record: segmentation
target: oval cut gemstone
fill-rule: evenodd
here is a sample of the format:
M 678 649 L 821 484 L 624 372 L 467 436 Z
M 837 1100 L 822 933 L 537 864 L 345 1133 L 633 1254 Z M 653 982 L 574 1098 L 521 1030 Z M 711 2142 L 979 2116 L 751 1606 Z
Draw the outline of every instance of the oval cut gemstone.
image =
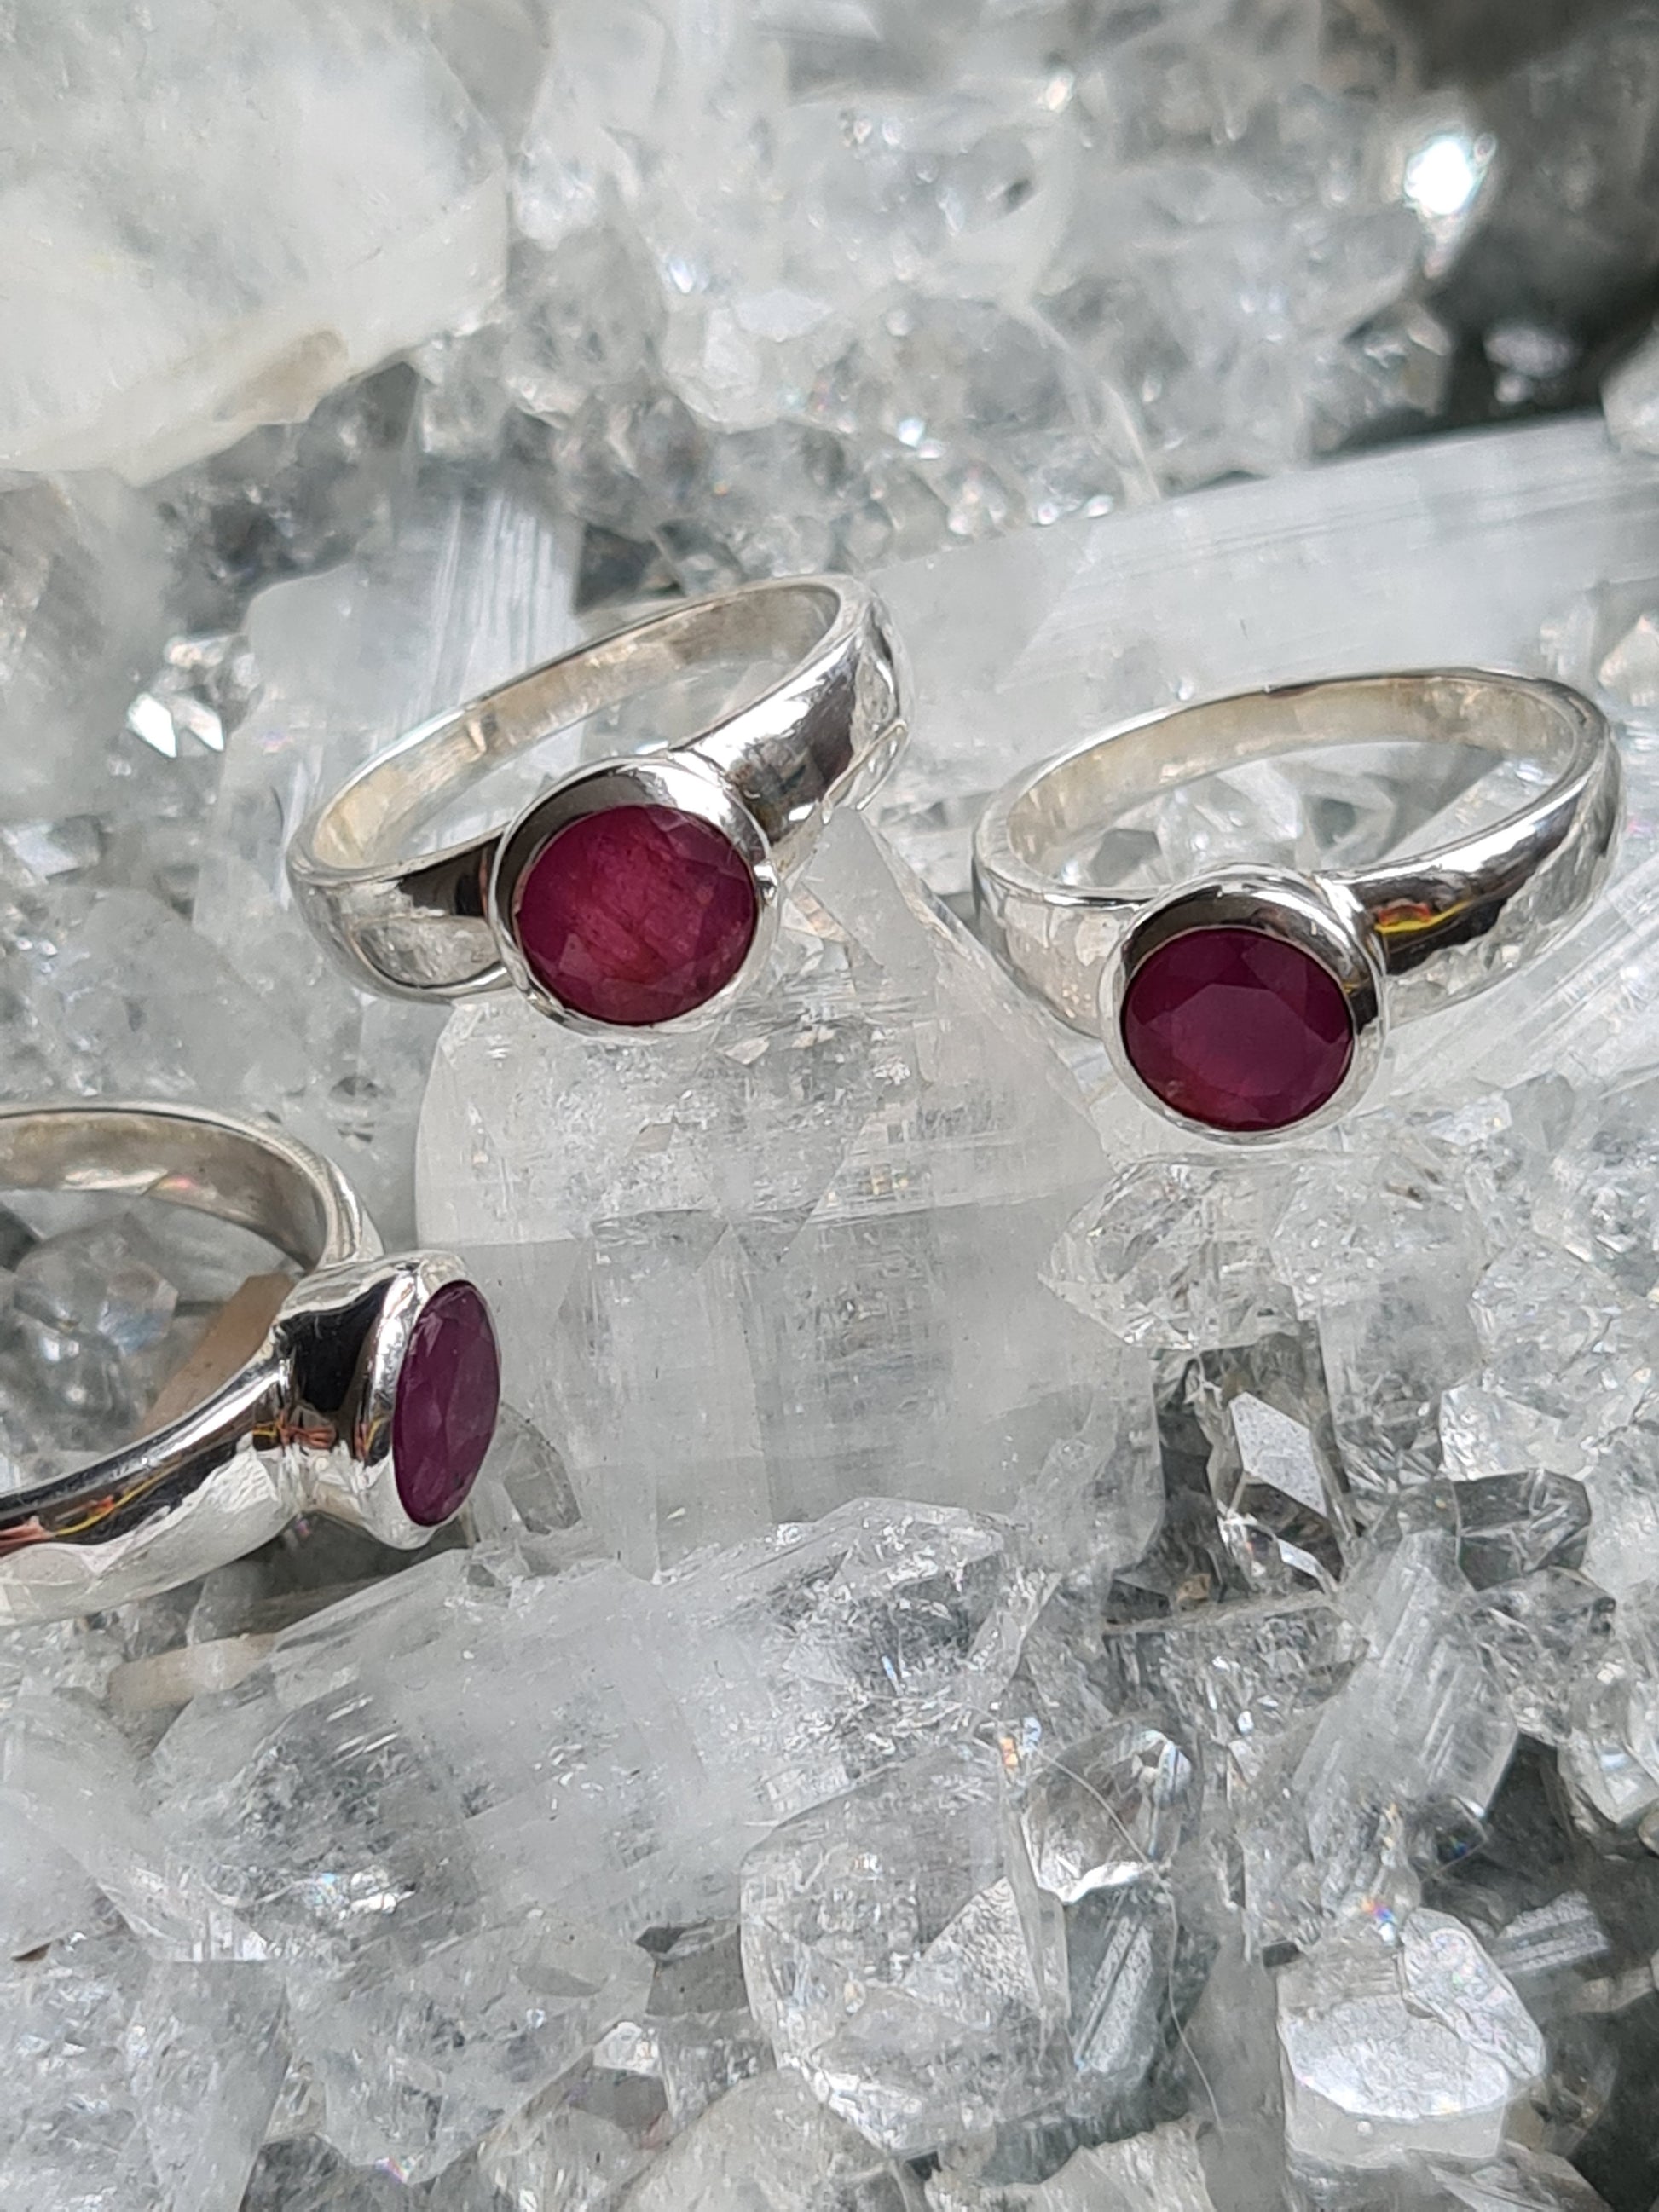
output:
M 1250 928 L 1195 928 L 1158 946 L 1137 969 L 1125 993 L 1121 1026 L 1125 1053 L 1148 1090 L 1176 1112 L 1223 1133 L 1265 1132 L 1289 1127 L 1320 1109 L 1340 1086 L 1353 1054 L 1353 1027 L 1340 983 L 1316 959 L 1299 948 Z
M 758 920 L 759 897 L 748 865 L 723 833 L 705 820 L 667 805 L 620 805 L 576 818 L 556 833 L 526 870 L 519 888 L 513 924 L 518 945 L 534 978 L 564 1005 L 592 1019 L 619 1026 L 644 1026 L 675 1018 L 706 1003 L 737 974 L 748 953 Z
M 398 1494 L 410 1518 L 421 1526 L 436 1527 L 458 1511 L 470 1492 L 493 1438 L 501 1400 L 499 1355 L 494 1328 L 485 1300 L 471 1284 L 454 1281 L 436 1291 L 415 1320 L 396 1383 L 392 1427 L 392 1449 Z

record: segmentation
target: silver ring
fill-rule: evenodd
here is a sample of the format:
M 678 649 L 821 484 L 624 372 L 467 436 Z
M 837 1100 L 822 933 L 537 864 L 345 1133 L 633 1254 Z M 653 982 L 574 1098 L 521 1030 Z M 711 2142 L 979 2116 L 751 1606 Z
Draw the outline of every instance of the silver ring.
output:
M 404 736 L 326 799 L 291 843 L 287 863 L 297 897 L 314 931 L 359 984 L 415 1000 L 447 1000 L 514 985 L 553 1020 L 587 1031 L 678 1026 L 714 1016 L 763 968 L 775 933 L 782 882 L 805 856 L 835 804 L 863 801 L 890 765 L 905 735 L 900 655 L 878 601 L 853 580 L 830 576 L 758 583 L 665 611 L 580 647 Z M 686 741 L 653 752 L 585 765 L 554 781 L 514 820 L 483 836 L 416 858 L 409 841 L 472 781 L 557 731 L 691 671 L 783 657 L 788 667 Z
M 1262 690 L 1150 715 L 1081 745 L 1017 780 L 989 804 L 975 832 L 975 888 L 982 933 L 1016 975 L 1071 1026 L 1101 1036 L 1122 1078 L 1142 1098 L 1188 1129 L 1243 1144 L 1320 1126 L 1355 1103 L 1376 1073 L 1389 1022 L 1426 1013 L 1487 988 L 1555 939 L 1583 909 L 1611 865 L 1621 821 L 1620 756 L 1606 718 L 1586 699 L 1559 684 L 1473 669 L 1342 678 Z M 1166 891 L 1100 888 L 1086 880 L 1089 854 L 1126 805 L 1222 769 L 1303 746 L 1402 738 L 1468 745 L 1535 764 L 1542 787 L 1526 805 L 1438 850 L 1355 870 L 1300 875 L 1270 867 L 1233 866 Z
M 343 1520 L 394 1547 L 418 1547 L 464 1504 L 493 1434 L 499 1400 L 499 1358 L 489 1308 L 455 1258 L 431 1251 L 388 1258 L 352 1189 L 331 1164 L 273 1129 L 173 1103 L 99 1103 L 0 1108 L 0 1188 L 98 1191 L 157 1199 L 221 1218 L 261 1236 L 306 1270 L 285 1295 L 259 1342 L 233 1373 L 144 1436 L 75 1474 L 0 1498 L 0 1625 L 70 1617 L 169 1589 L 259 1546 L 305 1511 Z

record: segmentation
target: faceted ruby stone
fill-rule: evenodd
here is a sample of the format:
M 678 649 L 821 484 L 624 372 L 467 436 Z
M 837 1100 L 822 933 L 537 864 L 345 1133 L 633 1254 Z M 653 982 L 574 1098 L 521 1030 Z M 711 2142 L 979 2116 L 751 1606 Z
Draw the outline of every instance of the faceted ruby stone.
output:
M 1323 1105 L 1340 1085 L 1352 1057 L 1354 1030 L 1335 977 L 1306 951 L 1257 931 L 1238 927 L 1200 928 L 1172 939 L 1149 955 L 1134 973 L 1125 994 L 1121 1017 L 1122 1042 L 1132 1066 L 1153 1094 L 1179 1114 L 1225 1133 L 1261 1132 L 1289 1127 Z
M 494 1434 L 499 1407 L 500 1370 L 496 1339 L 488 1307 L 476 1287 L 459 1280 L 437 1289 L 413 1324 L 396 1385 L 392 1427 L 392 1450 L 398 1496 L 410 1519 L 421 1526 L 437 1526 L 457 1513 L 471 1491 Z
M 514 923 L 520 950 L 536 980 L 568 1008 L 605 1024 L 633 1027 L 660 1023 L 690 1012 L 716 994 L 740 969 L 754 936 L 760 905 L 750 868 L 725 835 L 705 820 L 664 805 L 625 805 L 580 817 L 556 832 L 526 869 L 520 886 Z

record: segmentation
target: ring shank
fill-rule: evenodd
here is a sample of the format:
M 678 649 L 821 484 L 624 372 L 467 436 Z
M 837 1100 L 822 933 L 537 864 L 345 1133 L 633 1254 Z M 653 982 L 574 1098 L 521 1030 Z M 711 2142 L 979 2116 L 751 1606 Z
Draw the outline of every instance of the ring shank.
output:
M 410 852 L 415 835 L 490 769 L 570 726 L 689 672 L 759 662 L 740 702 L 668 753 L 711 771 L 757 826 L 775 868 L 786 867 L 809 848 L 831 806 L 873 789 L 903 737 L 899 652 L 878 600 L 854 580 L 828 576 L 765 581 L 668 611 L 572 651 L 459 709 L 419 726 L 360 769 L 299 830 L 288 851 L 289 878 L 311 927 L 354 980 L 390 994 L 430 1001 L 499 989 L 510 979 L 489 910 L 492 868 L 509 823 L 424 856 Z
M 307 1270 L 368 1255 L 378 1250 L 378 1241 L 351 1188 L 330 1164 L 293 1144 L 276 1130 L 190 1107 L 102 1103 L 0 1108 L 0 1189 L 58 1189 L 148 1197 L 214 1216 L 260 1236 Z
M 1486 671 L 1450 670 L 1340 678 L 1262 690 L 1160 713 L 1081 745 L 1019 781 L 990 805 L 975 833 L 975 884 L 985 932 L 1020 977 L 1075 1028 L 1098 1030 L 1102 981 L 1127 929 L 1164 890 L 1076 884 L 1058 872 L 1085 833 L 1099 834 L 1131 804 L 1214 771 L 1316 745 L 1401 741 L 1450 744 L 1535 763 L 1549 782 L 1528 805 L 1436 851 L 1313 879 L 1363 922 L 1390 978 L 1390 1014 L 1404 1018 L 1473 994 L 1547 941 L 1580 911 L 1610 862 L 1620 817 L 1620 763 L 1607 721 L 1590 702 L 1560 684 Z
M 1129 804 L 1215 772 L 1315 745 L 1418 742 L 1468 746 L 1498 757 L 1526 759 L 1554 775 L 1566 775 L 1585 747 L 1583 722 L 1560 687 L 1483 672 L 1450 671 L 1421 675 L 1357 678 L 1266 689 L 1184 707 L 1141 720 L 1066 755 L 1028 781 L 1006 810 L 1008 842 L 1018 857 L 1039 867 L 1060 848 L 1091 830 L 1097 833 Z
M 81 1469 L 0 1497 L 0 1625 L 70 1616 L 157 1592 L 250 1550 L 275 1534 L 292 1518 L 301 1498 L 281 1443 L 290 1385 L 286 1355 L 270 1342 L 197 1406 Z M 191 1106 L 99 1102 L 0 1108 L 0 1188 L 86 1191 L 155 1199 L 222 1218 L 264 1237 L 308 1271 L 378 1258 L 380 1240 L 349 1186 L 331 1164 L 271 1128 Z
M 352 870 L 398 863 L 402 842 L 454 799 L 459 787 L 559 732 L 691 671 L 741 659 L 786 655 L 793 662 L 805 661 L 835 629 L 842 602 L 833 586 L 808 580 L 768 591 L 734 594 L 679 607 L 573 650 L 457 710 L 419 726 L 369 763 L 318 813 L 306 839 L 308 856 L 323 867 Z

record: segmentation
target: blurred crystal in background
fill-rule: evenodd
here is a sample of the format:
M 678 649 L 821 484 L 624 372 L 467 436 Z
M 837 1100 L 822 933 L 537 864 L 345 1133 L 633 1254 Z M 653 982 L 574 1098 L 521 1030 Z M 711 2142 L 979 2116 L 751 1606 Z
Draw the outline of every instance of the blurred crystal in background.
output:
M 1659 2193 L 1659 1395 L 1656 1391 L 1659 810 L 1659 9 L 1591 0 L 964 0 L 957 6 L 642 0 L 163 1 L 143 12 L 13 0 L 0 46 L 0 1095 L 161 1094 L 273 1116 L 343 1163 L 392 1239 L 459 1242 L 497 1296 L 512 1406 L 468 1520 L 413 1562 L 318 1521 L 177 1592 L 86 1621 L 0 1632 L 1 2212 L 1649 2212 Z M 1621 726 L 1632 815 L 1618 875 L 1577 932 L 1488 998 L 1401 1033 L 1366 1109 L 1337 1129 L 1255 1158 L 1192 1147 L 1126 1099 L 1096 1048 L 1027 1005 L 964 927 L 971 821 L 1006 775 L 1123 714 L 1271 678 L 1483 659 L 1555 673 L 1595 693 Z M 290 906 L 283 845 L 323 787 L 406 725 L 671 592 L 836 563 L 878 577 L 915 665 L 915 741 L 869 820 L 839 818 L 794 888 L 771 975 L 708 1036 L 616 1047 L 555 1031 L 513 1000 L 440 1012 L 365 998 L 326 965 Z M 152 1203 L 0 1194 L 0 1483 L 38 1481 L 125 1438 L 264 1249 Z M 1424 844 L 1516 799 L 1478 760 L 1383 746 L 1222 773 L 1103 824 L 1096 866 L 1164 881 L 1243 852 L 1289 866 Z M 465 805 L 499 818 L 554 764 L 653 743 L 696 708 L 690 691 L 571 731 Z M 1604 397 L 1602 420 L 1520 423 Z

